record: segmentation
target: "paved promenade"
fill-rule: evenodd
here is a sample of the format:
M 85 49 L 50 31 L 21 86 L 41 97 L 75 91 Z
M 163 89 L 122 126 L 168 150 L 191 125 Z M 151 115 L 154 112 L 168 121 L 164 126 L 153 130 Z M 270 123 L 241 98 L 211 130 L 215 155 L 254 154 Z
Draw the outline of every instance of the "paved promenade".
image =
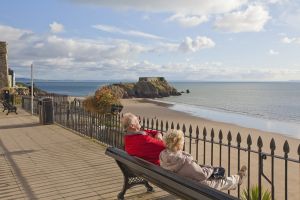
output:
M 0 115 L 0 200 L 11 199 L 84 199 L 115 199 L 122 188 L 123 177 L 114 160 L 104 155 L 105 147 L 86 138 L 79 136 L 72 132 L 56 125 L 39 125 L 37 117 L 30 115 L 23 110 L 19 110 L 19 114 L 10 113 L 8 116 L 1 112 Z M 169 200 L 176 198 L 154 186 L 155 193 L 147 193 L 143 185 L 129 190 L 125 197 L 127 199 L 152 199 Z

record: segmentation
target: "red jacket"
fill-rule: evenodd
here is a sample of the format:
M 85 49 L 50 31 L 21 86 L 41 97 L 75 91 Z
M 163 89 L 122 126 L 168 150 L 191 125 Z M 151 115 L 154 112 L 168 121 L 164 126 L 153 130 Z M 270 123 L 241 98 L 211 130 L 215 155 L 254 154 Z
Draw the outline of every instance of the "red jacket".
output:
M 157 165 L 159 165 L 159 155 L 161 151 L 165 149 L 165 145 L 164 145 L 163 141 L 157 139 L 152 137 L 153 136 L 158 133 L 156 132 L 158 131 L 149 130 L 145 130 L 143 135 L 142 130 L 141 132 L 126 134 L 125 137 L 125 150 L 129 155 L 136 156 L 148 161 Z

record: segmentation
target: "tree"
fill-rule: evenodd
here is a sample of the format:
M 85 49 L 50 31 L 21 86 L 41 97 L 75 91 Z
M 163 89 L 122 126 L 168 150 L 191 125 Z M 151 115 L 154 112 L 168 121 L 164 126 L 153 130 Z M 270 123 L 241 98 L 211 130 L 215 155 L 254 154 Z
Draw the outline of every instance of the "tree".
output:
M 88 111 L 102 113 L 100 114 L 110 113 L 111 111 L 112 105 L 121 105 L 121 104 L 118 97 L 117 96 L 111 89 L 106 86 L 104 86 L 96 91 L 94 96 L 91 96 L 84 100 L 83 104 L 84 106 Z

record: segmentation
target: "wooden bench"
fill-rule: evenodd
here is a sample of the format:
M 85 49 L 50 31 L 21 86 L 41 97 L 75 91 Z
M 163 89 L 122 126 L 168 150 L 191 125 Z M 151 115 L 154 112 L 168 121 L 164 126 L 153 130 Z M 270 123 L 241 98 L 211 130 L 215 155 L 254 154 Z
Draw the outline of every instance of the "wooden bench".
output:
M 18 114 L 17 111 L 17 110 L 16 106 L 14 106 L 9 103 L 5 101 L 2 102 L 3 106 L 3 113 L 6 109 L 7 111 L 7 115 L 11 112 L 16 112 L 14 113 Z
M 124 150 L 118 149 L 114 147 L 107 147 L 105 154 L 115 159 L 122 172 L 124 176 L 124 182 L 122 191 L 118 195 L 118 199 L 123 200 L 127 189 L 140 184 L 144 185 L 149 192 L 153 190 L 152 186 L 149 185 L 148 181 L 152 183 L 162 189 L 179 197 L 180 198 L 190 200 L 237 200 L 237 198 L 229 195 L 222 192 L 201 184 L 197 182 L 178 175 L 170 171 L 164 169 L 158 166 L 139 158 L 132 156 L 128 155 Z

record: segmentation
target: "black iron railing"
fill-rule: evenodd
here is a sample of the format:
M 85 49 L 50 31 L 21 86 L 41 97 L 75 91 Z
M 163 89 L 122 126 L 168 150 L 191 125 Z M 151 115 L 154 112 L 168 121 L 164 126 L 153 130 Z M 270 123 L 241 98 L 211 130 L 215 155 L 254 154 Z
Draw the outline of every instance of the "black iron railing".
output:
M 200 129 L 197 125 L 195 129 L 191 125 L 187 128 L 184 123 L 182 125 L 171 122 L 140 117 L 142 127 L 145 129 L 152 129 L 165 132 L 169 129 L 181 129 L 185 136 L 185 142 L 184 149 L 188 152 L 201 164 L 219 165 L 225 167 L 228 175 L 236 174 L 241 165 L 246 165 L 248 169 L 247 181 L 235 191 L 227 192 L 241 199 L 241 192 L 246 190 L 246 198 L 249 199 L 250 190 L 253 185 L 258 185 L 258 199 L 262 199 L 262 188 L 268 188 L 271 194 L 271 199 L 297 199 L 298 196 L 289 191 L 289 187 L 300 188 L 300 178 L 299 174 L 300 160 L 300 143 L 296 152 L 290 152 L 288 140 L 283 144 L 282 151 L 276 148 L 275 139 L 270 139 L 269 148 L 265 147 L 261 137 L 257 138 L 256 146 L 252 142 L 254 138 L 249 134 L 246 138 L 242 138 L 240 133 L 233 135 L 230 131 L 225 135 L 221 129 L 216 135 L 214 128 L 209 131 L 204 127 Z M 99 141 L 104 144 L 117 147 L 123 149 L 124 144 L 123 140 L 124 132 L 121 127 L 120 122 L 122 117 L 118 114 L 107 114 L 103 115 L 95 113 L 87 112 L 84 108 L 81 101 L 76 99 L 71 102 L 66 101 L 67 97 L 54 97 L 54 118 L 56 123 L 76 131 L 83 135 Z M 28 99 L 24 98 L 22 104 L 24 109 L 30 110 L 30 105 L 28 108 Z M 278 180 L 283 180 L 284 185 L 277 185 Z M 276 191 L 284 191 L 282 196 Z M 39 105 L 35 102 L 34 106 Z M 293 155 L 292 159 L 289 155 Z

